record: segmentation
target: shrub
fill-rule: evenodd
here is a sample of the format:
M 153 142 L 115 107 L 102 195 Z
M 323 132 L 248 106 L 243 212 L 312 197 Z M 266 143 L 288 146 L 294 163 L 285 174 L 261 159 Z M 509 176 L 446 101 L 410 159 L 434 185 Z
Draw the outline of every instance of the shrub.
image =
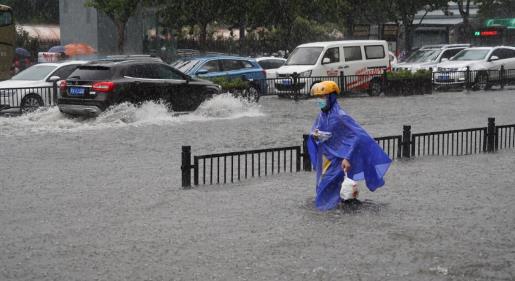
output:
M 231 92 L 237 90 L 241 91 L 248 88 L 248 81 L 245 81 L 240 78 L 231 79 L 224 77 L 217 77 L 210 80 L 219 85 L 221 86 L 223 91 L 227 91 Z
M 432 72 L 430 70 L 420 69 L 413 74 L 413 78 L 431 78 Z

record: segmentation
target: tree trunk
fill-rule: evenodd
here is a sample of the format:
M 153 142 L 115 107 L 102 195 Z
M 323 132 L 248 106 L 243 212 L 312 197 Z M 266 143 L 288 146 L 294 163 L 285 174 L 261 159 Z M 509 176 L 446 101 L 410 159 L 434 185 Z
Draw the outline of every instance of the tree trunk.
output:
M 404 40 L 405 50 L 409 56 L 410 53 L 411 55 L 412 49 L 412 25 L 410 24 L 406 24 L 405 27 L 405 36 Z
M 117 23 L 116 21 L 117 35 L 117 47 L 119 54 L 123 54 L 124 53 L 124 49 L 125 33 L 126 22 L 118 21 Z
M 200 42 L 200 51 L 203 55 L 204 54 L 206 53 L 207 45 L 206 47 L 207 39 L 207 23 L 201 23 L 200 28 L 201 28 L 200 33 L 199 44 Z
M 412 37 L 411 35 L 413 27 L 413 22 L 408 16 L 404 16 L 402 19 L 402 21 L 404 28 L 404 51 L 405 51 L 407 55 L 411 54 L 412 46 Z
M 461 34 L 461 38 L 460 43 L 462 43 L 469 42 L 470 40 L 471 27 L 470 26 L 469 16 L 467 15 L 463 17 L 463 34 Z
M 245 21 L 241 23 L 240 22 L 239 31 L 239 37 L 240 55 L 242 56 L 246 55 L 246 23 Z
M 345 39 L 353 39 L 353 27 L 354 23 L 353 16 L 351 13 L 349 13 L 346 18 L 346 28 Z

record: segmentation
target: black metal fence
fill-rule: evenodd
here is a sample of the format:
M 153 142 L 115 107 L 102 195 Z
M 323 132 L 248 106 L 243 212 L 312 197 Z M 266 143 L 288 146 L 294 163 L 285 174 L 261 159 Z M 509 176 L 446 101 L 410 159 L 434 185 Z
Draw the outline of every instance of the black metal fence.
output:
M 469 66 L 463 69 L 455 68 L 437 68 L 432 74 L 432 79 L 435 89 L 444 88 L 459 87 L 464 89 L 481 90 L 488 90 L 495 86 L 502 88 L 506 85 L 515 84 L 515 69 L 505 69 L 503 65 L 497 70 L 471 70 Z
M 307 150 L 307 143 L 308 135 L 303 135 L 303 146 L 295 146 L 235 152 L 193 156 L 193 165 L 191 161 L 191 146 L 182 146 L 182 186 L 186 188 L 191 187 L 192 169 L 193 171 L 193 184 L 220 184 L 231 183 L 245 179 L 283 173 L 289 173 L 312 170 L 311 164 Z M 392 160 L 413 158 L 425 156 L 443 156 L 448 155 L 457 156 L 498 151 L 498 149 L 515 148 L 515 124 L 496 126 L 494 118 L 489 118 L 487 127 L 419 133 L 411 134 L 411 126 L 404 126 L 402 135 L 389 136 L 375 138 L 376 141 Z
M 0 110 L 4 109 L 15 108 L 28 109 L 37 107 L 42 106 L 49 106 L 56 105 L 57 101 L 57 87 L 55 84 L 54 86 L 40 87 L 7 88 L 0 89 Z
M 436 72 L 431 70 L 425 75 L 414 75 L 408 78 L 390 77 L 385 69 L 371 69 L 369 73 L 357 75 L 347 75 L 341 70 L 337 75 L 305 77 L 298 73 L 288 74 L 277 74 L 277 78 L 272 78 L 253 81 L 253 85 L 258 85 L 261 95 L 276 95 L 284 97 L 296 98 L 300 99 L 309 97 L 311 87 L 316 83 L 323 81 L 332 81 L 336 82 L 344 94 L 354 94 L 360 92 L 365 92 L 372 96 L 376 96 L 382 93 L 386 96 L 402 96 L 411 95 L 432 94 L 434 90 L 439 90 L 453 88 L 458 88 L 470 90 L 488 90 L 495 86 L 502 88 L 507 85 L 515 85 L 515 69 L 505 69 L 502 67 L 498 70 L 471 70 L 468 68 L 461 70 L 457 68 L 447 69 L 438 68 Z
M 300 146 L 295 146 L 291 147 L 286 147 L 256 150 L 215 154 L 208 155 L 194 156 L 194 185 L 205 184 L 217 184 L 231 182 L 252 177 L 258 177 L 289 172 L 299 172 L 301 169 L 301 157 Z
M 485 139 L 487 135 L 487 127 L 483 128 L 476 128 L 461 130 L 454 130 L 444 131 L 425 133 L 413 134 L 411 142 L 411 156 L 451 155 L 457 156 L 462 155 L 472 154 L 485 151 L 487 143 Z
M 303 77 L 296 73 L 289 75 L 279 75 L 275 78 L 271 78 L 263 80 L 258 80 L 254 81 L 254 85 L 259 85 L 262 95 L 276 95 L 285 97 L 300 98 L 309 98 L 311 87 L 315 84 L 322 81 L 334 81 L 345 94 L 367 91 L 372 95 L 379 95 L 383 91 L 385 86 L 383 81 L 385 76 L 382 72 L 378 73 L 362 75 L 346 75 L 342 70 L 339 75 L 331 76 L 323 76 Z

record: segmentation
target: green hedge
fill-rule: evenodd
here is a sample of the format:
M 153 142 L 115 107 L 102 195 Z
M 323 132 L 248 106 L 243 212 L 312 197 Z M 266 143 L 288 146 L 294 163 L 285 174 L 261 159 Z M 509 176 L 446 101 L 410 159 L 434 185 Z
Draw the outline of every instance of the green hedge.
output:
M 404 70 L 393 72 L 388 72 L 387 75 L 387 79 L 395 80 L 396 79 L 430 79 L 431 77 L 431 72 L 432 71 L 428 70 L 419 69 L 414 73 L 410 72 L 412 71 Z
M 241 78 L 237 78 L 231 79 L 223 77 L 219 77 L 210 79 L 213 82 L 221 86 L 223 91 L 243 90 L 248 88 L 249 82 L 247 81 L 242 80 Z

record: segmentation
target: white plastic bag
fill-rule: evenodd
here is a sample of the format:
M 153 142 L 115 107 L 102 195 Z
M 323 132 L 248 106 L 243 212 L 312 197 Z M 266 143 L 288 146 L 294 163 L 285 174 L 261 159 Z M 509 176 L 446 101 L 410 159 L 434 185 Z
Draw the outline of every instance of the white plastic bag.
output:
M 346 176 L 342 184 L 340 195 L 343 200 L 356 199 L 358 198 L 359 192 L 357 182 L 351 179 Z

